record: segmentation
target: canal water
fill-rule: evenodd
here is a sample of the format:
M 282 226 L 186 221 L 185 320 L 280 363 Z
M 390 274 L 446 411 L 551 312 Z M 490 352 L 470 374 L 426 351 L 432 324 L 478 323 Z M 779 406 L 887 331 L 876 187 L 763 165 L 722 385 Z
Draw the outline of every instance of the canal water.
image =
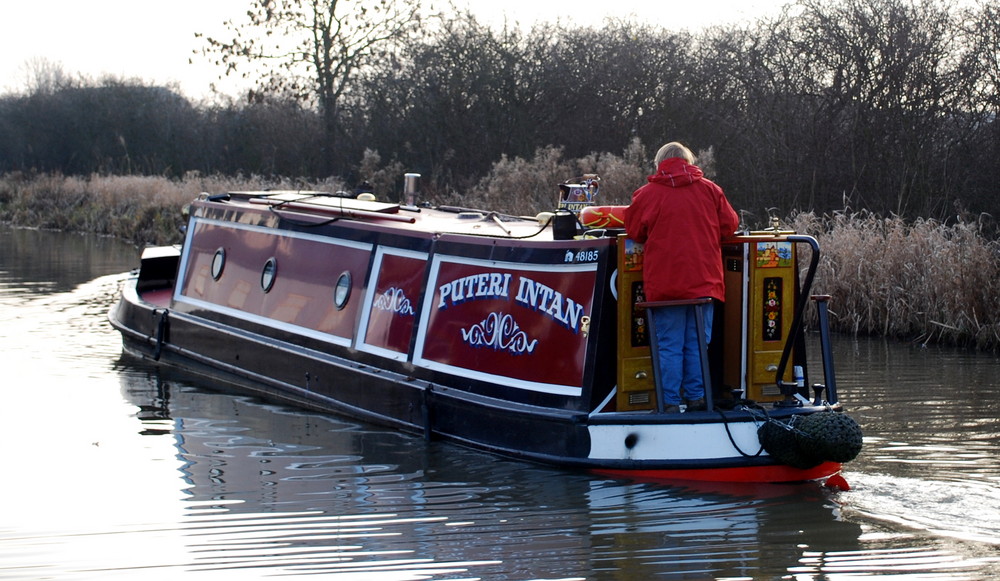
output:
M 0 227 L 0 438 L 4 471 L 0 481 L 0 579 L 194 579 L 321 578 L 389 581 L 436 579 L 536 580 L 755 579 L 843 579 L 874 575 L 910 579 L 988 579 L 1000 573 L 1000 361 L 992 355 L 838 336 L 835 347 L 841 395 L 865 431 L 865 451 L 844 470 L 850 491 L 829 491 L 815 484 L 751 486 L 646 482 L 612 479 L 507 460 L 341 418 L 303 412 L 232 393 L 200 379 L 156 368 L 121 355 L 120 339 L 105 319 L 128 270 L 137 264 L 138 250 L 110 239 Z

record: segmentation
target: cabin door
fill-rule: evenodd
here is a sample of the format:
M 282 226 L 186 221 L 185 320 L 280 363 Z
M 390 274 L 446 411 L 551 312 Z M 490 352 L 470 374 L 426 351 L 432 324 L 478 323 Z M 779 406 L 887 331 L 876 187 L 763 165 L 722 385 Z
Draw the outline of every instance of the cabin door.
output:
M 723 355 L 723 384 L 726 388 L 742 391 L 747 399 L 761 402 L 776 401 L 784 399 L 776 383 L 776 374 L 784 346 L 789 337 L 794 316 L 797 287 L 796 251 L 794 243 L 774 238 L 772 233 L 766 240 L 755 241 L 752 236 L 743 239 L 738 243 L 724 245 L 723 252 L 726 299 L 724 308 Z M 788 365 L 783 381 L 791 381 L 793 369 Z

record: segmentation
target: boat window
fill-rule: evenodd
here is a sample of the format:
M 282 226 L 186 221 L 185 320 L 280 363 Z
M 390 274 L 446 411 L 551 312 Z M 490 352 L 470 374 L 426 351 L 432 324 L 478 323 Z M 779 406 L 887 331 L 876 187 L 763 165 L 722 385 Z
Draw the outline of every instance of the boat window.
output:
M 211 275 L 214 280 L 219 280 L 225 267 L 226 255 L 225 249 L 220 247 L 215 253 L 211 266 Z
M 276 275 L 276 259 L 273 256 L 266 261 L 262 271 L 260 283 L 265 293 L 270 291 L 275 281 Z
M 344 271 L 338 278 L 334 292 L 334 297 L 335 305 L 338 310 L 343 309 L 346 305 L 350 297 L 351 289 L 351 282 L 352 278 L 350 272 Z

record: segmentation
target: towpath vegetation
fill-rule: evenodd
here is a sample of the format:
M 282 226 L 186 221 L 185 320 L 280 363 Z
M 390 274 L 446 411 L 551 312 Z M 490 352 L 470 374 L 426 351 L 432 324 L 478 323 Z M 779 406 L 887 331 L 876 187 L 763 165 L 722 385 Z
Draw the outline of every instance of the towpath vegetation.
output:
M 832 327 L 846 333 L 883 335 L 925 345 L 931 343 L 962 345 L 1000 352 L 1000 246 L 984 232 L 985 217 L 957 216 L 948 221 L 925 219 L 906 221 L 896 216 L 882 217 L 867 211 L 844 210 L 820 215 L 810 212 L 794 213 L 784 218 L 781 225 L 818 238 L 822 253 L 814 290 L 831 296 Z M 54 175 L 23 176 L 10 174 L 0 177 L 0 221 L 16 225 L 98 233 L 123 238 L 139 245 L 180 243 L 184 206 L 201 193 L 266 189 L 314 189 L 336 192 L 338 183 L 305 183 L 300 180 L 190 176 L 177 180 L 160 177 L 124 176 L 91 176 L 86 178 Z M 526 162 L 497 173 L 497 184 L 483 183 L 477 201 L 488 200 L 489 192 L 512 179 L 521 184 L 544 183 L 547 165 L 539 169 Z M 534 211 L 550 209 L 555 203 L 558 189 L 550 181 L 543 190 L 549 194 Z M 749 228 L 768 226 L 747 222 Z

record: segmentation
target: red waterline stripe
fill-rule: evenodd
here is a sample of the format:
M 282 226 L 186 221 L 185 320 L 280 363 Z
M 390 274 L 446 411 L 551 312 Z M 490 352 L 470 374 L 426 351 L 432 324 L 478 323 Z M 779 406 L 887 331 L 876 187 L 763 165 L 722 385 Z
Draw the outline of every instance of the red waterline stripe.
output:
M 645 480 L 675 480 L 759 483 L 801 482 L 824 479 L 840 472 L 841 464 L 834 462 L 826 462 L 808 469 L 799 469 L 783 465 L 738 467 L 724 468 L 631 470 L 597 469 L 591 471 L 596 474 Z

